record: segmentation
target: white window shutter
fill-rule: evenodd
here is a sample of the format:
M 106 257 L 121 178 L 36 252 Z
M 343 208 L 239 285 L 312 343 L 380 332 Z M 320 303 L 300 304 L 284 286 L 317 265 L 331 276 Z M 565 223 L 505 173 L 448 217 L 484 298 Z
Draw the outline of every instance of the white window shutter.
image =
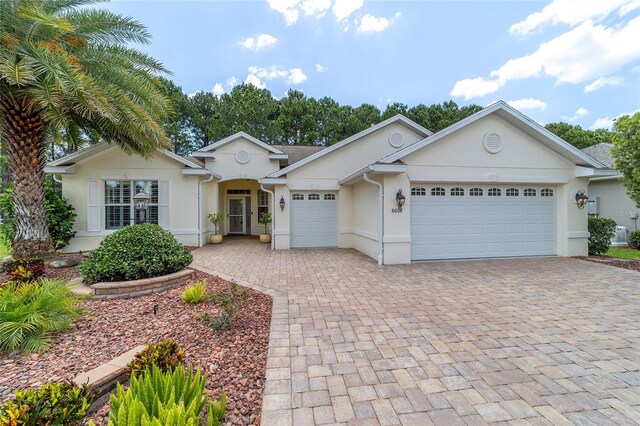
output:
M 158 225 L 164 229 L 168 230 L 170 229 L 169 210 L 169 181 L 158 181 Z
M 98 180 L 88 180 L 87 193 L 87 232 L 97 232 L 101 230 L 100 197 L 100 188 Z

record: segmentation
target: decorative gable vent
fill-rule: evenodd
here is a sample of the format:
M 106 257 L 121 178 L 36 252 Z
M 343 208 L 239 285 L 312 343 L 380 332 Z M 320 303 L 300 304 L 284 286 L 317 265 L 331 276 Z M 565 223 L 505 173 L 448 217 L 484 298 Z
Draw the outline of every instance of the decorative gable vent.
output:
M 399 148 L 403 146 L 404 142 L 404 138 L 402 134 L 397 132 L 395 132 L 390 135 L 388 140 L 390 145 L 395 148 Z
M 250 154 L 246 151 L 242 150 L 242 151 L 237 152 L 235 156 L 237 162 L 241 164 L 245 164 L 249 162 L 250 158 Z
M 503 147 L 503 142 L 501 137 L 498 133 L 490 132 L 485 136 L 484 141 L 484 146 L 486 150 L 490 153 L 494 154 L 500 152 Z

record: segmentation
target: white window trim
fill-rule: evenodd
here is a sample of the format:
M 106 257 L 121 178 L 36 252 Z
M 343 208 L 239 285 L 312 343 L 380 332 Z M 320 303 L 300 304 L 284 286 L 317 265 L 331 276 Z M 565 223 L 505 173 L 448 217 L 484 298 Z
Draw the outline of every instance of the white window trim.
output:
M 130 203 L 131 211 L 135 215 L 136 211 L 133 200 L 133 192 L 135 189 L 135 181 L 155 181 L 158 187 L 158 203 L 149 203 L 149 206 L 158 206 L 158 212 L 157 225 L 160 221 L 160 208 L 164 205 L 160 203 L 160 196 L 159 192 L 160 180 L 159 178 L 136 178 L 131 179 L 127 178 L 109 178 L 101 179 L 100 192 L 101 225 L 101 231 L 108 233 L 112 233 L 124 228 L 107 229 L 106 226 L 107 219 L 106 214 L 106 207 L 113 206 L 126 206 L 126 204 L 122 204 L 106 203 L 106 181 L 128 181 L 131 185 L 131 199 Z M 135 224 L 135 216 L 130 216 L 129 221 L 129 225 Z

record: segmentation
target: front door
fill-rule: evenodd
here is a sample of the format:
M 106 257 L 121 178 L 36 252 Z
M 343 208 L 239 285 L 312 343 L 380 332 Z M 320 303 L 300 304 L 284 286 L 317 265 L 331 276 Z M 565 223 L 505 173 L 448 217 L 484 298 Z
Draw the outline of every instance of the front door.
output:
M 228 218 L 229 222 L 228 231 L 229 234 L 246 234 L 245 211 L 245 202 L 244 198 L 228 198 Z

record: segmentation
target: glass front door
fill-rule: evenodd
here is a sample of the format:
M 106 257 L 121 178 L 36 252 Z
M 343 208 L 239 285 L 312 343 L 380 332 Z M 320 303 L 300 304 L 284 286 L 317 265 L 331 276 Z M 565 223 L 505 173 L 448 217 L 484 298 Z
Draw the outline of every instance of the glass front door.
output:
M 229 198 L 228 203 L 229 234 L 245 234 L 245 203 L 243 198 Z

